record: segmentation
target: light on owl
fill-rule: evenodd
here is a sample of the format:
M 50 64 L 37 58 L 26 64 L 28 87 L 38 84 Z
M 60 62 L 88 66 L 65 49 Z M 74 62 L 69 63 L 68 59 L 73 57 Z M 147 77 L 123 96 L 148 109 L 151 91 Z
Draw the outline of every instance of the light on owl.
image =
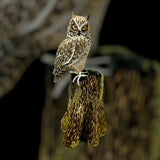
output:
M 79 81 L 80 77 L 87 76 L 81 72 L 84 68 L 87 56 L 88 56 L 91 45 L 91 38 L 90 31 L 90 27 L 88 22 L 89 16 L 83 17 L 84 16 L 79 16 L 75 14 L 72 11 L 72 17 L 70 20 L 67 31 L 67 35 L 66 37 L 59 46 L 56 55 L 56 57 L 54 65 L 54 72 L 53 70 L 54 78 L 54 82 L 56 83 L 60 80 L 62 79 L 66 72 L 70 70 L 74 70 L 79 73 L 75 78 L 73 81 L 77 78 L 79 84 Z

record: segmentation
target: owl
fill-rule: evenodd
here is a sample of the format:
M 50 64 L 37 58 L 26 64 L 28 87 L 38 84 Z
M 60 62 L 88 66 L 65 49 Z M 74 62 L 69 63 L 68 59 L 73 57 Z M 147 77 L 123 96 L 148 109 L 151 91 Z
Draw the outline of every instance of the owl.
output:
M 76 15 L 72 11 L 72 18 L 70 19 L 67 31 L 67 35 L 66 37 L 59 46 L 56 54 L 56 58 L 55 60 L 53 73 L 54 77 L 54 82 L 56 83 L 63 78 L 67 71 L 71 71 L 72 72 L 77 73 L 77 76 L 73 79 L 73 83 L 74 82 L 76 78 L 79 85 L 79 79 L 82 77 L 87 76 L 85 73 L 87 72 L 82 72 L 82 71 L 84 68 L 86 60 L 90 50 L 91 44 L 90 26 L 88 20 L 89 19 L 89 15 L 85 17 Z

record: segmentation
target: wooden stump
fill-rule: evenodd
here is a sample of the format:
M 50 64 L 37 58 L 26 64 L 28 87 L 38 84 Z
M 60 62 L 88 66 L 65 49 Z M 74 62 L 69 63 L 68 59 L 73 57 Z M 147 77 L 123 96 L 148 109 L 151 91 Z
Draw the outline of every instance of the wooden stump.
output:
M 73 84 L 72 82 L 71 85 L 69 99 L 67 111 L 64 115 L 61 121 L 61 129 L 65 132 L 63 142 L 65 146 L 69 148 L 73 148 L 78 144 L 80 140 L 86 142 L 89 146 L 93 146 L 94 147 L 99 145 L 99 138 L 105 135 L 106 131 L 106 124 L 104 111 L 103 94 L 104 82 L 104 78 L 102 74 L 92 70 L 88 69 L 87 70 L 83 70 L 88 72 L 88 76 L 80 79 L 80 84 L 78 85 L 76 80 Z M 72 74 L 72 80 L 75 76 L 75 74 Z

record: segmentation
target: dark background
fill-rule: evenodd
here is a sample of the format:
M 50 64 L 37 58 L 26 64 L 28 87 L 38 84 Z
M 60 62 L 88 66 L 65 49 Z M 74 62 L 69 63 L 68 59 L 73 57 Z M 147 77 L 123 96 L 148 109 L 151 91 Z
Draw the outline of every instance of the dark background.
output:
M 101 44 L 117 44 L 124 45 L 128 47 L 133 51 L 138 52 L 136 53 L 147 58 L 156 59 L 160 60 L 160 59 L 156 51 L 154 50 L 155 44 L 153 44 L 153 41 L 155 41 L 156 34 L 155 33 L 154 35 L 156 26 L 154 26 L 155 12 L 152 7 L 153 3 L 146 1 L 140 0 L 142 1 L 134 0 L 112 0 L 105 18 L 104 24 L 101 32 L 100 43 Z
M 2 126 L 1 127 L 2 139 L 1 148 L 5 149 L 6 153 L 5 154 L 5 160 L 9 155 L 13 158 L 19 159 L 23 159 L 36 160 L 38 155 L 38 149 L 40 141 L 40 133 L 41 115 L 44 102 L 45 98 L 45 88 L 44 84 L 45 72 L 45 65 L 38 60 L 36 60 L 29 68 L 24 75 L 13 91 L 12 91 L 2 99 L 0 100 L 0 104 L 1 112 L 0 110 Z M 150 4 L 137 0 L 112 0 L 107 13 L 105 19 L 102 30 L 100 36 L 100 45 L 105 44 L 116 44 L 123 45 L 128 47 L 139 55 L 149 58 L 153 59 L 157 59 L 158 55 L 154 52 L 151 46 L 152 40 L 154 39 L 150 38 L 151 34 L 151 30 L 150 25 L 152 24 L 151 20 L 152 18 L 150 9 Z

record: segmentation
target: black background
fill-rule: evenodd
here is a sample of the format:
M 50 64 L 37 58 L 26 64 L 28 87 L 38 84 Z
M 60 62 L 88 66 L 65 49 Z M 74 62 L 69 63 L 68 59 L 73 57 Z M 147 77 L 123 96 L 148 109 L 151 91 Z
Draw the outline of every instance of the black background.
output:
M 105 18 L 104 24 L 101 33 L 100 44 L 118 44 L 127 46 L 127 47 L 138 54 L 147 58 L 156 59 L 160 60 L 160 59 L 158 54 L 156 50 L 155 52 L 156 44 L 153 43 L 158 39 L 156 31 L 155 32 L 156 26 L 154 22 L 154 19 L 156 19 L 156 11 L 155 7 L 153 10 L 153 3 L 151 2 L 140 0 L 112 0 Z

